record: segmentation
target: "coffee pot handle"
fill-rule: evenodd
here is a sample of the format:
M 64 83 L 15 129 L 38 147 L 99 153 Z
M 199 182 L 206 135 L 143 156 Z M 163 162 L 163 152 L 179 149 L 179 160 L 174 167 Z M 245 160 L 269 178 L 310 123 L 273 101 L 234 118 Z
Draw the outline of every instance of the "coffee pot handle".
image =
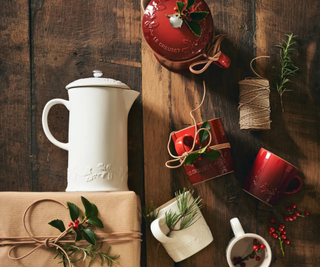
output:
M 162 230 L 160 226 L 160 222 L 165 228 L 166 226 L 169 233 L 169 228 L 167 227 L 165 222 L 165 218 L 159 218 L 155 220 L 151 223 L 151 224 L 150 228 L 153 235 L 158 241 L 164 244 L 165 243 L 174 243 L 176 239 L 168 237 Z
M 238 218 L 234 218 L 230 220 L 231 227 L 233 231 L 236 238 L 241 236 L 245 234 L 245 233 Z
M 65 106 L 69 111 L 69 101 L 61 99 L 52 99 L 46 104 L 43 110 L 42 117 L 42 124 L 44 132 L 48 139 L 55 145 L 60 148 L 65 149 L 63 150 L 68 150 L 69 144 L 67 143 L 63 143 L 55 139 L 51 133 L 48 126 L 48 114 L 51 108 L 52 107 L 57 104 L 61 104 Z

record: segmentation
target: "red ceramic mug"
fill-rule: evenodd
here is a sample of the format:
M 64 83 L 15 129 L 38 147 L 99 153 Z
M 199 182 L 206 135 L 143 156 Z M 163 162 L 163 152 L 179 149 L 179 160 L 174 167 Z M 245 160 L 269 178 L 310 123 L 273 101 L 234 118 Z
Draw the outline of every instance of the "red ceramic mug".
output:
M 220 150 L 221 155 L 217 161 L 211 161 L 205 158 L 197 161 L 192 165 L 184 165 L 184 167 L 188 177 L 192 184 L 196 184 L 230 173 L 234 170 L 231 156 L 231 152 L 230 148 L 225 148 Z M 172 139 L 175 145 L 176 152 L 180 157 L 184 153 L 190 151 L 192 146 L 195 134 L 195 126 L 190 127 L 186 128 L 172 134 Z M 212 138 L 210 146 L 218 145 L 219 144 L 228 143 L 220 118 L 216 118 L 208 121 L 210 125 L 210 131 Z M 197 125 L 197 129 L 200 129 L 202 123 Z M 196 146 L 194 150 L 198 150 Z M 208 139 L 206 142 L 209 142 L 209 137 Z M 203 144 L 207 146 L 207 143 Z
M 273 207 L 283 193 L 288 194 L 293 194 L 297 192 L 301 189 L 302 183 L 301 178 L 297 175 L 298 169 L 294 166 L 283 159 L 270 152 L 265 149 L 261 148 L 245 181 L 243 188 L 243 190 L 260 200 L 269 205 Z

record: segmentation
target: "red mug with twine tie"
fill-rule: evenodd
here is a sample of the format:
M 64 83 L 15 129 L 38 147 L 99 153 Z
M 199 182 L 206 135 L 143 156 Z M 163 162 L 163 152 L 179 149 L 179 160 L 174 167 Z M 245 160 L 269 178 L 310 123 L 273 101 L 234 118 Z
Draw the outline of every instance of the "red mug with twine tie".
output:
M 69 232 L 73 226 L 70 226 L 58 235 L 56 236 L 35 236 L 31 233 L 26 225 L 26 219 L 28 211 L 37 204 L 44 201 L 50 201 L 55 202 L 63 206 L 67 209 L 69 208 L 59 200 L 48 198 L 35 201 L 27 207 L 22 217 L 22 222 L 24 229 L 28 236 L 14 237 L 0 237 L 0 246 L 12 246 L 8 251 L 8 257 L 12 260 L 21 260 L 27 257 L 37 250 L 41 248 L 55 248 L 60 249 L 66 259 L 69 267 L 72 267 L 70 256 L 61 244 L 66 243 L 71 243 L 75 242 L 75 236 L 69 234 Z M 122 232 L 102 233 L 96 234 L 97 242 L 120 242 L 138 240 L 136 241 L 141 241 L 141 233 L 136 231 L 130 232 Z M 19 246 L 23 245 L 34 245 L 35 247 L 25 254 L 21 256 L 14 256 L 11 254 L 17 254 L 14 252 Z M 85 241 L 81 240 L 76 242 L 79 244 L 89 244 Z
M 299 191 L 302 186 L 302 179 L 297 175 L 298 169 L 288 162 L 265 149 L 261 148 L 245 181 L 243 188 L 243 190 L 268 205 L 273 207 L 283 193 L 288 194 L 293 194 Z
M 197 0 L 193 1 L 187 0 L 141 0 L 141 6 L 144 13 L 142 20 L 142 29 L 145 39 L 159 63 L 169 70 L 178 72 L 189 69 L 192 73 L 197 74 L 203 73 L 212 63 L 222 68 L 228 68 L 231 62 L 229 58 L 221 52 L 220 47 L 222 41 L 230 36 L 223 34 L 215 35 L 214 24 L 210 9 L 204 0 Z M 178 9 L 179 3 L 183 3 L 182 14 Z M 195 32 L 198 28 L 199 32 Z M 193 26 L 187 26 L 192 24 Z
M 230 145 L 227 140 L 220 118 L 209 120 L 210 130 L 202 127 L 200 130 L 201 124 L 197 124 L 192 113 L 200 108 L 204 102 L 206 91 L 205 83 L 203 81 L 204 89 L 204 96 L 199 106 L 195 109 L 190 111 L 190 115 L 193 121 L 194 125 L 190 127 L 171 133 L 169 137 L 169 141 L 167 146 L 168 152 L 173 159 L 166 162 L 166 167 L 171 168 L 178 168 L 184 165 L 185 171 L 190 181 L 193 185 L 221 176 L 230 173 L 234 171 L 231 155 Z M 184 164 L 187 157 L 192 153 L 197 153 L 203 149 L 199 149 L 196 143 L 199 138 L 199 133 L 206 130 L 209 134 L 209 138 L 203 143 L 203 147 L 207 146 L 212 150 L 216 150 L 220 151 L 220 156 L 215 162 L 204 157 L 200 160 L 196 160 L 192 165 L 186 165 Z M 171 154 L 170 147 L 171 139 L 173 140 L 178 156 Z M 178 165 L 170 165 L 175 162 L 178 162 Z

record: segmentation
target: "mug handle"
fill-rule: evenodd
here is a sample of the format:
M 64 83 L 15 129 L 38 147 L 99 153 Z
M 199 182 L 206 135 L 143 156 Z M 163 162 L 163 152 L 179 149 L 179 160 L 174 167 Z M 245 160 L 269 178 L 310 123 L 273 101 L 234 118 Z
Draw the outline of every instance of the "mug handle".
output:
M 62 99 L 52 99 L 46 104 L 43 110 L 42 117 L 42 124 L 44 132 L 48 139 L 55 145 L 60 148 L 65 149 L 63 150 L 68 150 L 69 146 L 69 143 L 63 143 L 59 141 L 56 140 L 51 133 L 48 126 L 48 114 L 51 108 L 52 107 L 57 104 L 61 104 L 64 105 L 69 111 L 69 101 Z
M 245 233 L 238 218 L 234 218 L 230 220 L 230 224 L 236 238 L 237 238 L 245 234 Z
M 155 220 L 151 223 L 151 224 L 150 228 L 153 235 L 159 242 L 164 243 L 173 243 L 175 242 L 174 239 L 169 237 L 164 234 L 160 227 L 160 220 L 163 224 L 163 221 L 166 219 L 164 218 L 159 218 Z
M 290 191 L 285 190 L 284 193 L 287 194 L 292 194 L 296 193 L 301 189 L 302 185 L 302 179 L 297 175 L 296 174 L 291 182 L 292 184 L 292 181 L 297 180 L 298 180 L 299 185 L 294 189 Z
M 192 144 L 194 140 L 193 136 L 186 134 L 182 136 L 181 136 L 174 142 L 175 148 L 176 151 L 179 156 L 181 156 L 186 152 L 190 151 L 192 146 Z M 190 143 L 191 147 L 190 147 L 184 143 L 186 138 L 188 141 L 192 143 Z

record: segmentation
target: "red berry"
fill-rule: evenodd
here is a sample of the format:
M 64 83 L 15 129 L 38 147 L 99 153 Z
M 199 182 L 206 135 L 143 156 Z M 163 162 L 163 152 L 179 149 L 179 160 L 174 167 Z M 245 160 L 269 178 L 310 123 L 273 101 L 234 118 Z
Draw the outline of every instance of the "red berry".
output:
M 76 224 L 79 224 L 79 221 L 77 219 L 73 222 Z
M 245 267 L 246 265 L 243 261 L 240 265 L 241 267 Z
M 277 233 L 273 233 L 273 235 L 271 235 L 275 238 L 278 238 L 278 234 Z
M 260 257 L 258 255 L 256 258 L 256 261 L 260 261 Z
M 296 214 L 294 215 L 299 215 L 299 211 L 296 210 L 294 213 Z
M 266 247 L 264 244 L 261 244 L 260 249 L 264 250 Z
M 209 146 L 206 150 L 206 152 L 210 152 L 211 150 L 211 148 Z
M 271 223 L 275 223 L 275 219 L 273 217 L 270 221 Z
M 196 146 L 197 145 L 200 145 L 200 140 L 199 139 L 195 141 Z
M 273 233 L 273 232 L 269 231 L 269 233 L 272 237 Z
M 281 237 L 281 239 L 285 240 L 286 239 L 286 235 L 284 234 L 282 234 Z
M 292 204 L 292 208 L 294 209 L 298 206 L 296 204 Z
M 297 219 L 297 215 L 294 214 L 291 216 L 293 220 L 296 220 Z
M 288 245 L 290 244 L 290 240 L 288 239 L 287 238 L 284 242 Z
M 198 161 L 202 160 L 204 158 L 200 155 L 198 159 Z
M 281 227 L 279 227 L 279 231 L 282 232 L 283 230 L 283 228 Z
M 292 208 L 288 207 L 285 209 L 289 212 L 292 210 L 290 209 Z
M 174 7 L 174 11 L 177 12 L 178 10 L 178 8 L 176 7 Z
M 283 231 L 282 234 L 286 235 L 287 232 L 285 231 Z
M 289 221 L 289 217 L 287 215 L 285 218 L 286 221 Z
M 234 264 L 235 263 L 238 261 L 238 257 L 234 257 L 233 260 Z
M 289 220 L 289 221 L 293 221 L 293 219 L 290 215 Z
M 253 245 L 257 245 L 257 239 L 254 239 L 253 241 Z
M 281 228 L 285 228 L 285 225 L 281 224 L 280 226 Z
M 85 218 L 85 221 L 89 220 L 87 219 L 89 218 Z
M 275 228 L 271 227 L 270 230 L 270 232 L 275 232 Z
M 308 216 L 309 215 L 309 211 L 307 209 L 304 213 L 304 215 Z
M 256 255 L 251 255 L 250 257 L 252 260 L 255 256 Z
M 73 223 L 71 221 L 68 225 L 69 227 L 73 225 Z
M 258 251 L 259 250 L 259 246 L 255 245 L 254 244 L 253 249 L 254 251 Z

